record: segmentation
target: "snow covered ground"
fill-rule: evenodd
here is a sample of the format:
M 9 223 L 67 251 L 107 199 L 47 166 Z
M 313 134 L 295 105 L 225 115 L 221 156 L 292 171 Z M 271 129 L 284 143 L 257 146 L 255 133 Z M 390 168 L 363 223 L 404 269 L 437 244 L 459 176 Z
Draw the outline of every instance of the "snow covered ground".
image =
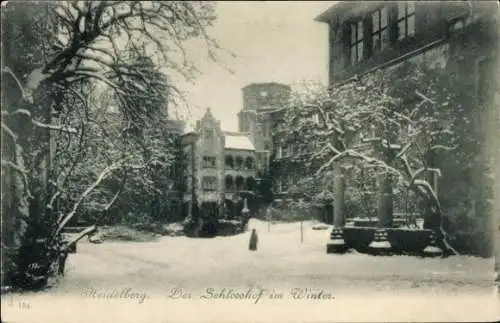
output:
M 268 228 L 268 223 L 251 219 L 249 229 L 255 228 L 259 236 L 258 251 L 248 251 L 249 232 L 237 236 L 208 239 L 192 239 L 184 237 L 163 237 L 154 242 L 135 243 L 125 242 L 108 242 L 98 245 L 83 242 L 78 245 L 78 253 L 69 256 L 66 275 L 55 288 L 46 293 L 15 295 L 10 298 L 2 313 L 3 321 L 74 322 L 79 320 L 93 322 L 131 322 L 270 321 L 443 321 L 492 320 L 500 317 L 498 298 L 493 293 L 493 260 L 470 257 L 451 257 L 447 259 L 423 259 L 406 256 L 371 256 L 355 253 L 340 255 L 325 254 L 330 230 L 312 230 L 313 222 L 303 222 L 303 243 L 301 243 L 300 223 L 275 224 Z

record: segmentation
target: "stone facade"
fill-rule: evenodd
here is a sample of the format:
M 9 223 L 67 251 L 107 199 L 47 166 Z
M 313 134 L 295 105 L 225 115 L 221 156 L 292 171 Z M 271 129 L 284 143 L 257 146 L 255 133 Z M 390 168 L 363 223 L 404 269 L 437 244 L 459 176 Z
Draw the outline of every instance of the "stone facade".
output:
M 334 5 L 316 19 L 329 25 L 329 84 L 333 86 L 347 82 L 355 76 L 360 76 L 382 69 L 394 69 L 406 61 L 425 62 L 431 65 L 444 67 L 458 76 L 471 79 L 471 96 L 486 97 L 495 91 L 484 90 L 480 93 L 483 84 L 493 84 L 488 82 L 481 82 L 481 79 L 489 79 L 487 74 L 492 72 L 497 51 L 498 29 L 495 22 L 498 17 L 497 4 L 479 1 L 455 2 L 446 2 L 442 1 L 428 2 L 411 1 L 405 2 L 374 2 L 352 3 L 344 2 Z M 488 121 L 478 113 L 474 117 L 479 129 Z
M 208 108 L 206 114 L 198 121 L 194 131 L 184 134 L 182 141 L 183 159 L 183 195 L 184 211 L 186 216 L 193 213 L 193 207 L 197 207 L 201 217 L 229 218 L 239 214 L 242 204 L 242 199 L 245 194 L 255 193 L 256 187 L 256 177 L 257 169 L 255 149 L 248 135 L 244 133 L 222 131 L 220 122 L 214 118 Z
M 384 1 L 373 2 L 339 2 L 315 19 L 327 24 L 329 29 L 329 86 L 340 85 L 357 77 L 382 69 L 394 69 L 406 61 L 425 62 L 433 66 L 440 66 L 449 69 L 450 73 L 457 73 L 471 79 L 471 96 L 485 97 L 494 91 L 486 91 L 482 94 L 475 93 L 488 84 L 488 73 L 493 70 L 498 43 L 498 36 L 493 25 L 498 13 L 497 4 L 482 2 L 425 2 L 411 1 L 406 2 Z M 300 174 L 296 165 L 284 166 L 291 155 L 295 154 L 292 142 L 284 146 L 280 144 L 283 138 L 273 138 L 273 148 L 272 157 L 275 199 L 287 199 L 286 187 L 293 183 Z M 344 170 L 339 178 L 343 183 L 335 183 L 335 187 L 344 189 L 348 173 Z M 475 116 L 479 128 L 487 122 L 480 113 Z M 379 213 L 386 213 L 394 206 L 381 203 Z M 281 112 L 273 112 L 273 118 L 279 122 Z M 388 219 L 380 219 L 379 225 L 385 225 Z M 469 54 L 475 51 L 480 53 L 479 57 Z M 337 191 L 337 201 L 343 193 Z M 337 207 L 340 211 L 343 207 L 341 202 Z M 370 150 L 370 147 L 357 147 Z M 338 225 L 344 222 L 338 219 Z
M 404 8 L 405 2 L 383 1 L 371 2 L 343 2 L 336 4 L 315 19 L 329 25 L 329 83 L 332 85 L 343 82 L 356 75 L 359 76 L 389 66 L 394 65 L 411 57 L 421 55 L 439 46 L 452 43 L 457 34 L 466 32 L 467 27 L 491 18 L 498 14 L 498 9 L 495 3 L 480 1 L 449 2 L 441 1 L 407 1 Z M 352 58 L 351 52 L 354 52 L 354 43 L 360 41 L 359 59 Z M 352 23 L 360 23 L 361 28 L 355 37 L 350 33 L 354 28 Z M 388 17 L 382 19 L 374 18 L 379 11 Z M 382 42 L 378 39 L 379 29 L 382 30 Z M 385 21 L 380 23 L 379 27 L 373 27 L 377 21 Z

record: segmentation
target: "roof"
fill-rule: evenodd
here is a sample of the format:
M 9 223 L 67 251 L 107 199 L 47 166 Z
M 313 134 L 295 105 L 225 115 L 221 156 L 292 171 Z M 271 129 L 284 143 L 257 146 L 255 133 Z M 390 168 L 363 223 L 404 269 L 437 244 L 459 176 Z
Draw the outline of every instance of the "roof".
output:
M 225 137 L 225 149 L 246 150 L 250 150 L 254 152 L 255 148 L 253 144 L 247 134 L 243 133 L 230 132 L 226 132 L 224 133 Z
M 384 1 L 354 1 L 337 1 L 332 4 L 329 8 L 315 18 L 314 20 L 319 22 L 328 23 L 335 17 L 347 17 L 352 15 L 356 16 L 361 13 L 363 13 L 384 3 Z
M 342 10 L 342 7 L 346 5 L 345 2 L 344 2 L 340 1 L 342 2 L 337 2 L 335 3 L 326 10 L 317 16 L 314 20 L 320 22 L 328 22 L 328 21 L 334 12 L 341 10 Z

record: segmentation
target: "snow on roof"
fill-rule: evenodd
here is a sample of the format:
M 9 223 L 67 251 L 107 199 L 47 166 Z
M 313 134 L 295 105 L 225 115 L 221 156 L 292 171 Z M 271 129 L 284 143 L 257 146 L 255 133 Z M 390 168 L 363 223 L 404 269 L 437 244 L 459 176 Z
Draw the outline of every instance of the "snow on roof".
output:
M 246 150 L 255 150 L 255 148 L 250 139 L 246 134 L 242 133 L 226 132 L 225 135 L 225 147 L 223 147 L 227 149 Z

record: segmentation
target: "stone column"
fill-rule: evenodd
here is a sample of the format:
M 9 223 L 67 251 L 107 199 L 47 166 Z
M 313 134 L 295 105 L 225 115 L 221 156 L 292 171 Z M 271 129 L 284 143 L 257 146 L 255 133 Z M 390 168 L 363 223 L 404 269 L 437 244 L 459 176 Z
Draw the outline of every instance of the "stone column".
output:
M 348 247 L 344 239 L 344 230 L 343 228 L 345 224 L 345 199 L 344 195 L 345 187 L 345 179 L 338 161 L 334 167 L 334 200 L 333 205 L 334 217 L 333 222 L 334 226 L 332 231 L 330 235 L 330 241 L 327 245 L 326 249 L 327 253 L 343 253 L 347 251 Z
M 334 207 L 333 221 L 334 227 L 339 228 L 345 226 L 345 198 L 344 194 L 345 188 L 345 179 L 339 162 L 337 162 L 334 169 L 334 203 L 333 207 Z
M 384 174 L 379 176 L 378 183 L 379 181 L 378 196 L 377 214 L 378 220 L 378 227 L 383 228 L 391 227 L 393 220 L 393 192 L 391 176 L 390 174 Z

